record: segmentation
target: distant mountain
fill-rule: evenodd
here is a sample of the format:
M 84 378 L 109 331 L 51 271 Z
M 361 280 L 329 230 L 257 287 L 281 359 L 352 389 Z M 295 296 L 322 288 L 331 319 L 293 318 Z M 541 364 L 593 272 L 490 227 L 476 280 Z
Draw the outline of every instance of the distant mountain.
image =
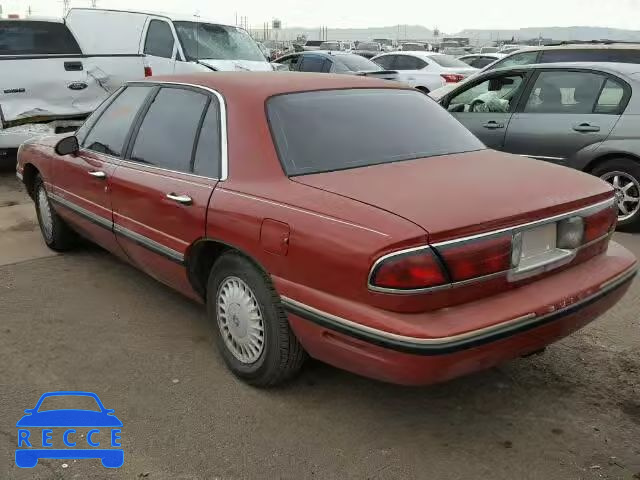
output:
M 617 29 L 612 28 L 575 26 L 576 27 L 549 27 L 495 30 L 467 29 L 452 35 L 441 33 L 441 36 L 458 36 L 469 37 L 473 44 L 483 44 L 497 39 L 510 41 L 512 37 L 516 40 L 526 40 L 540 37 L 559 41 L 568 40 L 597 40 L 606 39 L 624 41 L 640 41 L 640 31 Z M 380 38 L 420 40 L 434 40 L 433 30 L 419 25 L 400 25 L 393 26 L 351 29 L 328 29 L 326 37 L 329 40 L 365 41 Z M 298 27 L 292 27 L 281 30 L 278 34 L 279 39 L 293 39 L 302 35 L 311 40 L 320 39 L 320 28 L 314 29 Z M 260 38 L 261 31 L 254 30 L 255 37 Z M 275 38 L 275 32 L 270 30 L 271 39 Z
M 378 27 L 353 29 L 338 29 L 328 28 L 326 37 L 328 40 L 363 41 L 371 40 L 375 38 L 386 38 L 395 40 L 414 39 L 431 39 L 433 36 L 433 31 L 425 27 L 418 25 L 402 25 L 398 26 Z M 307 39 L 313 40 L 320 39 L 320 28 L 314 29 L 298 27 L 291 27 L 282 30 L 278 38 L 293 39 L 301 35 L 305 35 Z M 270 33 L 272 39 L 276 37 L 273 29 Z M 256 30 L 257 37 L 259 38 L 261 32 Z
M 456 35 L 469 37 L 472 39 L 486 40 L 507 39 L 525 40 L 537 38 L 549 38 L 560 41 L 565 40 L 597 40 L 606 39 L 624 41 L 640 41 L 640 31 L 618 29 L 601 27 L 588 27 L 576 26 L 574 27 L 542 27 L 538 28 L 534 27 L 511 30 L 496 30 L 466 29 Z

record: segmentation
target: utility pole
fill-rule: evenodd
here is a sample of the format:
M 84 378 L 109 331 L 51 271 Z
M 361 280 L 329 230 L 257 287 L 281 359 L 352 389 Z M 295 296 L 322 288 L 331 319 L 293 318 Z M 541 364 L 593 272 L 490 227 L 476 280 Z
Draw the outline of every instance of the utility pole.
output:
M 97 8 L 97 0 L 91 0 L 91 8 Z
M 69 11 L 70 1 L 71 0 L 63 0 L 63 17 L 66 16 L 67 12 Z

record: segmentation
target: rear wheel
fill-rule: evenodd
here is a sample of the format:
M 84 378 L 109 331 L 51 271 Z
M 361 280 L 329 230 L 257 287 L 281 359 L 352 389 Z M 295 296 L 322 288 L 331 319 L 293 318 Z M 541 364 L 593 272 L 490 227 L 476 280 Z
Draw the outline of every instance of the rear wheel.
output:
M 278 295 L 267 275 L 256 267 L 249 259 L 235 252 L 229 252 L 222 255 L 216 262 L 211 271 L 207 288 L 207 310 L 216 331 L 216 341 L 227 366 L 235 375 L 250 384 L 262 387 L 274 386 L 290 379 L 299 371 L 306 357 L 304 350 L 289 327 L 288 321 Z
M 70 249 L 76 244 L 77 236 L 59 216 L 53 208 L 41 177 L 37 176 L 34 183 L 34 198 L 37 216 L 38 221 L 43 238 L 47 246 L 53 250 L 58 251 L 65 251 Z
M 640 163 L 627 158 L 620 158 L 618 159 L 610 159 L 597 166 L 592 173 L 608 183 L 614 188 L 616 200 L 618 208 L 618 230 L 633 232 L 640 231 Z

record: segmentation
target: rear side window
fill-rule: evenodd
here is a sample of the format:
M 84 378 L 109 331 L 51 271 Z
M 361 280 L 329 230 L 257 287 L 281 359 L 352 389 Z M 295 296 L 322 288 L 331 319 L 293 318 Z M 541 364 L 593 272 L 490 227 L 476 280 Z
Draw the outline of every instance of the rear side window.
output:
M 595 113 L 610 114 L 615 114 L 620 112 L 625 91 L 623 86 L 616 81 L 609 79 L 606 82 L 596 105 Z
M 304 55 L 302 58 L 299 69 L 304 72 L 328 72 L 330 68 L 330 62 L 323 57 L 315 55 Z
M 205 117 L 200 131 L 195 155 L 193 173 L 203 176 L 213 178 L 220 178 L 221 150 L 221 139 L 219 106 L 217 101 L 212 100 Z
M 272 97 L 267 103 L 268 118 L 279 156 L 286 174 L 290 176 L 346 169 L 440 155 L 485 149 L 483 144 L 435 102 L 423 94 L 414 90 L 386 89 L 351 89 L 297 93 Z
M 196 135 L 204 109 L 208 101 L 208 96 L 190 90 L 174 88 L 161 88 L 149 108 L 142 122 L 135 140 L 130 160 L 167 169 L 187 173 L 191 171 L 191 161 Z
M 14 20 L 10 21 L 0 21 L 0 55 L 29 55 L 56 54 L 73 55 L 82 53 L 80 47 L 71 33 L 63 23 L 36 21 L 25 21 Z
M 84 140 L 83 147 L 97 152 L 119 157 L 122 153 L 123 145 L 135 117 L 138 111 L 144 102 L 152 87 L 148 86 L 131 86 L 124 89 L 110 105 L 105 109 L 103 114 L 99 117 Z
M 167 22 L 159 20 L 151 20 L 147 32 L 144 49 L 144 53 L 149 55 L 167 58 L 172 58 L 173 53 L 174 41 L 173 34 L 169 25 Z

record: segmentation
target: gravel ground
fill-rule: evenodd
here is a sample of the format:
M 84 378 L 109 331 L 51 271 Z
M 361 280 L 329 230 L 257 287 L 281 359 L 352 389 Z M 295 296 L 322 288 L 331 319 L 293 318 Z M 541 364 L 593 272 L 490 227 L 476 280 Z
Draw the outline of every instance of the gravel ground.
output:
M 591 326 L 548 348 L 544 354 L 515 361 L 488 371 L 429 388 L 404 388 L 364 379 L 312 361 L 297 380 L 285 388 L 263 391 L 246 386 L 229 374 L 213 346 L 211 332 L 201 308 L 102 251 L 89 246 L 71 254 L 52 256 L 41 244 L 25 197 L 10 174 L 0 176 L 0 247 L 18 235 L 21 242 L 40 245 L 28 259 L 8 254 L 0 264 L 0 479 L 61 479 L 116 478 L 139 479 L 345 478 L 532 479 L 640 479 L 640 283 L 637 279 L 622 302 Z M 15 423 L 43 392 L 54 390 L 93 390 L 123 422 L 124 467 L 116 470 L 105 470 L 98 460 L 43 460 L 33 469 L 17 469 L 13 458 L 18 439 Z M 640 256 L 640 236 L 616 234 L 616 239 Z

